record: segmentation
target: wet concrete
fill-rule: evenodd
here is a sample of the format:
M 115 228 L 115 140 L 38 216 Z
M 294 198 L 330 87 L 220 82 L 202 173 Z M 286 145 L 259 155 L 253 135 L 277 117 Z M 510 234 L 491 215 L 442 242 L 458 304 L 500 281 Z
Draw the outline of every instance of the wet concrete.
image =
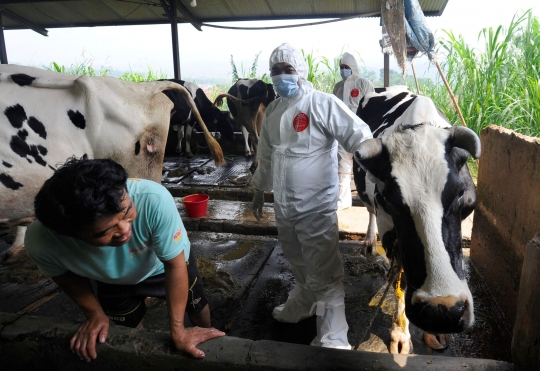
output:
M 315 316 L 295 324 L 286 324 L 275 321 L 271 315 L 272 309 L 286 300 L 287 294 L 294 286 L 294 279 L 277 239 L 272 203 L 265 204 L 263 222 L 257 222 L 252 215 L 249 202 L 227 201 L 211 196 L 207 216 L 200 218 L 188 218 L 180 200 L 177 205 L 192 243 L 192 251 L 197 257 L 204 284 L 204 289 L 211 308 L 213 326 L 226 332 L 229 337 L 261 342 L 268 341 L 272 344 L 308 345 L 315 335 Z M 389 265 L 383 256 L 365 257 L 360 253 L 363 234 L 367 225 L 367 215 L 364 208 L 352 208 L 339 213 L 342 240 L 340 246 L 345 269 L 346 313 L 349 328 L 349 341 L 358 350 L 383 354 L 388 353 L 389 333 L 395 300 L 394 291 L 388 290 L 384 301 L 380 302 L 387 285 L 386 274 Z M 443 351 L 433 351 L 423 343 L 421 330 L 411 325 L 414 354 L 429 356 L 463 357 L 511 362 L 510 351 L 511 336 L 509 328 L 485 285 L 468 258 L 467 239 L 465 239 L 465 271 L 475 300 L 476 326 L 469 333 L 449 335 L 449 347 Z M 0 312 L 47 318 L 61 318 L 75 323 L 84 319 L 78 308 L 51 280 L 40 276 L 32 262 L 23 254 L 14 262 L 0 266 Z M 169 326 L 165 301 L 157 299 L 147 299 L 148 310 L 144 320 L 145 331 L 167 333 Z M 234 198 L 235 188 L 228 188 L 229 200 Z M 0 245 L 0 250 L 7 248 L 8 237 Z

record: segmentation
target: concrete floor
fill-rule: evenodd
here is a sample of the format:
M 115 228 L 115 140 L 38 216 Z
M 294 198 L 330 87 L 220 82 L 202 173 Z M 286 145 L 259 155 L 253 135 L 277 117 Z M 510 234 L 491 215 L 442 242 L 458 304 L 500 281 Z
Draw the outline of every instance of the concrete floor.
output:
M 253 340 L 266 340 L 308 345 L 316 333 L 314 316 L 295 325 L 276 322 L 271 315 L 272 309 L 286 300 L 287 294 L 294 286 L 294 279 L 278 242 L 272 203 L 265 204 L 263 221 L 258 222 L 253 218 L 249 201 L 251 197 L 249 166 L 251 161 L 240 158 L 230 158 L 236 170 L 223 179 L 214 178 L 211 185 L 183 185 L 180 179 L 173 179 L 175 183 L 163 183 L 178 200 L 178 207 L 192 243 L 192 252 L 196 254 L 212 313 L 213 326 L 224 331 L 230 336 Z M 366 257 L 360 254 L 362 240 L 367 226 L 367 214 L 363 207 L 354 207 L 339 212 L 340 232 L 340 249 L 345 267 L 346 313 L 349 326 L 349 342 L 358 349 L 388 354 L 389 331 L 395 300 L 394 293 L 390 289 L 383 302 L 378 305 L 386 287 L 386 273 L 388 265 L 384 256 Z M 414 354 L 482 358 L 511 362 L 510 349 L 511 334 L 507 325 L 477 272 L 468 259 L 468 240 L 472 226 L 469 221 L 464 223 L 465 269 L 475 299 L 477 326 L 469 333 L 448 335 L 449 348 L 442 351 L 433 351 L 423 343 L 421 330 L 411 325 Z M 84 319 L 76 306 L 48 279 L 41 277 L 24 253 L 19 258 L 0 267 L 0 312 L 64 318 L 79 321 Z M 144 321 L 145 328 L 151 330 L 168 331 L 168 319 L 164 300 L 147 299 L 148 311 Z M 211 197 L 206 216 L 197 219 L 189 218 L 179 198 L 191 193 L 208 193 Z M 192 161 L 166 160 L 167 172 L 175 169 L 175 163 L 189 164 L 192 177 L 204 178 L 205 170 L 195 171 L 198 167 L 210 166 L 207 161 L 198 158 Z M 8 237 L 0 245 L 0 251 L 7 248 Z

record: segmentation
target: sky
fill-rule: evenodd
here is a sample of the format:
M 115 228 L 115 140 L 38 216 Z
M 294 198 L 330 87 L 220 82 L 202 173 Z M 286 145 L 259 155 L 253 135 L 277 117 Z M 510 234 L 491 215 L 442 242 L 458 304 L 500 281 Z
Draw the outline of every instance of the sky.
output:
M 345 51 L 352 53 L 368 70 L 379 71 L 383 66 L 383 55 L 380 49 L 381 28 L 379 18 L 368 19 L 364 18 L 311 26 L 286 29 L 241 31 L 202 27 L 203 31 L 199 31 L 189 24 L 178 24 L 180 51 L 181 76 L 184 80 L 196 82 L 202 78 L 231 79 L 231 54 L 238 69 L 248 70 L 259 52 L 258 75 L 268 72 L 268 60 L 272 50 L 282 43 L 287 42 L 296 47 L 319 57 L 335 58 Z M 103 67 L 121 71 L 147 72 L 149 67 L 167 74 L 169 78 L 173 78 L 172 46 L 170 25 L 151 25 L 147 26 L 124 26 L 60 29 L 50 28 L 47 38 L 30 30 L 4 30 L 9 63 L 41 67 L 55 61 L 67 66 L 89 60 L 96 69 Z M 534 15 L 540 16 L 540 2 L 536 0 L 449 0 L 442 16 L 427 18 L 428 24 L 437 39 L 444 37 L 443 30 L 450 30 L 456 35 L 462 35 L 468 44 L 474 46 L 484 44 L 476 42 L 481 29 L 487 27 L 508 26 L 513 16 L 518 12 L 532 8 Z M 232 22 L 215 24 L 239 27 L 265 27 L 314 22 L 322 20 Z M 414 61 L 418 77 L 435 77 L 437 69 L 424 56 Z M 392 56 L 390 69 L 399 70 Z

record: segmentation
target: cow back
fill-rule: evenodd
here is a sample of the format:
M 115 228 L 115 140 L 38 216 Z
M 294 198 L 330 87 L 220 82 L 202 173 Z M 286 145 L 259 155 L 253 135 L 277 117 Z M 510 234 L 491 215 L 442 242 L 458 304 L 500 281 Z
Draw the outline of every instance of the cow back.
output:
M 51 176 L 54 170 L 72 156 L 80 157 L 86 154 L 90 158 L 111 158 L 124 166 L 131 177 L 139 177 L 160 181 L 165 142 L 172 103 L 166 96 L 158 93 L 175 85 L 169 82 L 135 83 L 122 81 L 111 77 L 93 77 L 64 75 L 27 67 L 13 66 L 0 66 L 0 139 L 4 142 L 0 147 L 0 204 L 8 206 L 0 209 L 0 222 L 13 221 L 33 214 L 33 198 L 45 180 Z

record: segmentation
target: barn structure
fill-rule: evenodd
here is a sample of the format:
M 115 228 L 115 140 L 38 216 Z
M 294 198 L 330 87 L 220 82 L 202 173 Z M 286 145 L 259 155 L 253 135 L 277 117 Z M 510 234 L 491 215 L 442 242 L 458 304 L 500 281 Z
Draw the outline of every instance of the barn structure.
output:
M 55 0 L 2 0 L 0 4 L 0 63 L 8 64 L 9 51 L 6 47 L 3 30 L 30 29 L 46 37 L 50 28 L 92 27 L 105 26 L 171 24 L 172 63 L 174 67 L 175 78 L 181 78 L 181 71 L 177 23 L 188 23 L 203 33 L 205 27 L 217 27 L 213 23 L 221 22 L 267 20 L 297 20 L 304 25 L 355 18 L 381 17 L 381 6 L 386 6 L 387 0 L 351 0 L 329 1 L 307 0 Z M 362 368 L 391 369 L 486 369 L 509 370 L 514 368 L 510 363 L 479 359 L 457 358 L 460 364 L 452 363 L 451 357 L 435 357 L 425 353 L 416 357 L 396 356 L 382 357 L 378 354 L 350 352 L 339 357 L 330 357 L 318 349 L 299 348 L 305 336 L 305 325 L 296 327 L 286 344 L 274 341 L 242 341 L 241 337 L 250 338 L 242 330 L 242 316 L 257 311 L 264 302 L 254 300 L 255 295 L 263 296 L 269 306 L 276 298 L 258 286 L 261 281 L 250 280 L 254 275 L 264 279 L 265 271 L 255 271 L 259 267 L 269 266 L 280 258 L 273 250 L 274 246 L 271 239 L 263 238 L 240 242 L 230 253 L 231 245 L 220 233 L 215 233 L 211 253 L 221 257 L 222 265 L 234 265 L 235 257 L 248 257 L 238 268 L 242 276 L 235 284 L 227 281 L 230 277 L 221 276 L 211 283 L 221 292 L 216 311 L 225 313 L 222 328 L 232 329 L 231 335 L 217 347 L 209 346 L 203 349 L 210 355 L 205 366 L 184 357 L 182 361 L 186 369 L 216 368 L 309 369 L 313 370 Z M 67 306 L 63 307 L 65 320 L 54 322 L 28 316 L 21 320 L 21 315 L 38 308 L 37 313 L 50 311 L 46 303 L 51 297 L 45 296 L 27 306 L 28 299 L 38 291 L 53 295 L 54 287 L 39 282 L 23 296 L 20 291 L 9 298 L 0 295 L 3 306 L 21 306 L 15 311 L 0 310 L 0 321 L 0 365 L 7 355 L 22 365 L 25 361 L 20 355 L 34 354 L 37 361 L 43 361 L 42 365 L 33 364 L 35 369 L 47 369 L 48 362 L 76 368 L 74 361 L 65 357 L 65 341 L 74 327 Z M 144 333 L 132 334 L 116 329 L 111 335 L 114 340 L 108 349 L 101 352 L 104 363 L 92 363 L 92 369 L 115 369 L 108 362 L 115 361 L 133 369 L 167 369 L 176 368 L 170 349 L 152 348 L 164 342 L 161 329 L 168 326 L 151 313 L 161 313 L 163 308 L 156 304 L 151 312 L 149 322 L 156 327 Z M 239 221 L 232 224 L 231 230 L 222 230 L 223 218 L 234 216 L 240 218 L 251 210 L 222 207 L 218 200 L 210 204 L 209 216 L 206 220 L 189 219 L 184 222 L 189 230 L 236 233 L 247 226 Z M 425 16 L 441 16 L 449 0 L 419 0 Z M 502 352 L 497 347 L 502 341 L 504 328 L 489 329 L 486 322 L 485 343 L 495 352 Z M 173 186 L 168 189 L 178 198 L 199 190 L 195 188 L 182 188 Z M 516 311 L 517 290 L 515 286 L 504 291 L 501 296 L 512 297 L 510 309 Z M 358 270 L 358 266 L 365 263 L 352 255 L 346 263 L 351 271 Z M 202 249 L 208 242 L 194 236 L 193 243 L 208 261 L 212 256 L 203 254 Z M 478 344 L 471 344 L 465 336 L 459 338 L 461 349 L 474 350 Z M 384 53 L 385 85 L 388 85 L 389 55 Z M 229 304 L 231 298 L 246 305 L 241 313 Z M 257 226 L 255 232 L 270 236 L 274 228 Z M 265 332 L 270 327 L 261 317 L 255 331 Z M 43 338 L 24 332 L 29 328 L 42 328 Z M 250 285 L 251 296 L 234 289 L 238 284 L 243 288 Z M 353 323 L 359 330 L 365 327 L 364 317 Z M 492 184 L 487 178 L 480 174 L 479 183 Z M 365 334 L 362 330 L 354 340 L 360 341 Z M 371 274 L 375 275 L 378 267 L 371 264 Z M 371 338 L 365 342 L 367 347 L 375 345 Z M 487 293 L 480 283 L 477 292 Z M 359 310 L 362 316 L 373 308 Z M 4 292 L 10 292 L 12 286 L 4 286 Z M 344 251 L 349 251 L 352 245 L 345 244 Z M 7 343 L 11 339 L 19 339 L 18 343 Z M 493 146 L 493 158 L 499 155 Z M 165 167 L 179 165 L 165 162 Z M 371 322 L 380 321 L 376 314 Z M 239 184 L 231 183 L 225 186 L 232 187 Z M 483 214 L 477 213 L 476 218 L 481 218 Z M 516 266 L 524 260 L 517 259 Z M 252 196 L 245 194 L 246 201 Z M 203 165 L 209 160 L 200 160 Z M 169 180 L 174 179 L 169 171 Z M 216 190 L 216 199 L 221 190 Z M 284 274 L 277 270 L 271 273 Z M 385 281 L 379 277 L 378 283 Z M 487 295 L 481 298 L 488 301 Z M 515 141 L 515 136 L 508 134 Z M 486 247 L 481 252 L 490 250 Z
M 216 22 L 249 21 L 282 20 L 313 20 L 302 25 L 314 25 L 318 23 L 356 18 L 381 16 L 381 5 L 387 6 L 386 1 L 376 0 L 352 0 L 330 1 L 304 0 L 293 1 L 283 0 L 272 1 L 266 0 L 186 0 L 85 0 L 5 0 L 0 3 L 0 62 L 7 64 L 9 52 L 6 48 L 3 30 L 30 29 L 44 36 L 48 34 L 48 28 L 90 27 L 132 25 L 171 24 L 172 60 L 174 68 L 174 78 L 181 79 L 181 72 L 177 23 L 189 23 L 199 31 L 203 31 L 205 27 L 227 27 L 212 25 Z M 446 6 L 448 0 L 419 0 L 425 16 L 441 16 Z M 389 55 L 384 53 L 385 86 L 389 85 Z M 326 19 L 323 21 L 312 21 L 317 19 Z

